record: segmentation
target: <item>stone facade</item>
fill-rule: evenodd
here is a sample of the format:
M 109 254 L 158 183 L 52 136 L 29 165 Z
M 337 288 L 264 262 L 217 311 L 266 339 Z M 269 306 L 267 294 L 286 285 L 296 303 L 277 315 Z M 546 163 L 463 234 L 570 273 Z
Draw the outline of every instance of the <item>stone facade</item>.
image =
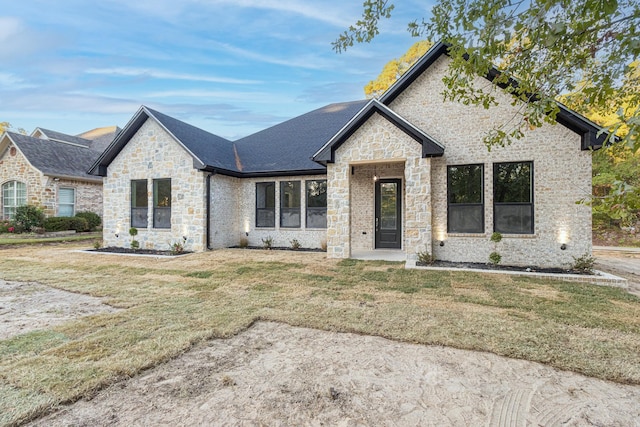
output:
M 374 221 L 373 217 L 374 201 L 374 174 L 382 178 L 401 178 L 403 191 L 402 214 L 402 249 L 409 254 L 414 254 L 419 250 L 431 250 L 431 181 L 430 170 L 431 160 L 422 158 L 422 146 L 379 114 L 375 114 L 336 150 L 334 163 L 327 164 L 328 188 L 328 226 L 327 235 L 328 257 L 345 258 L 350 256 L 353 249 L 374 249 Z
M 73 180 L 65 178 L 57 178 L 45 175 L 31 165 L 17 147 L 10 143 L 0 158 L 0 186 L 9 181 L 18 181 L 26 184 L 27 192 L 27 203 L 44 208 L 45 215 L 49 217 L 58 215 L 58 189 L 63 188 L 73 188 L 75 192 L 75 212 L 90 211 L 102 216 L 103 212 L 102 184 L 101 180 L 92 181 L 84 180 Z M 0 194 L 0 215 L 2 215 L 2 198 Z
M 206 175 L 193 168 L 193 159 L 171 136 L 152 119 L 148 119 L 108 167 L 107 175 L 104 179 L 104 200 L 103 237 L 105 246 L 128 247 L 132 239 L 129 234 L 131 223 L 131 180 L 147 180 L 148 198 L 148 224 L 146 228 L 139 227 L 135 239 L 139 241 L 141 248 L 167 250 L 172 243 L 181 242 L 186 237 L 185 250 L 198 251 L 205 250 L 206 197 L 205 189 Z M 171 227 L 167 229 L 153 228 L 153 180 L 171 178 Z
M 525 137 L 507 148 L 495 147 L 489 152 L 482 141 L 484 135 L 494 126 L 507 123 L 518 113 L 517 107 L 511 106 L 511 98 L 500 90 L 495 93 L 500 105 L 487 109 L 443 100 L 442 95 L 444 88 L 442 81 L 449 59 L 443 55 L 391 103 L 390 107 L 400 115 L 432 136 L 446 147 L 444 157 L 432 159 L 431 177 L 433 192 L 432 201 L 433 211 L 432 226 L 434 231 L 432 241 L 444 241 L 444 246 L 433 245 L 433 253 L 439 259 L 455 261 L 487 262 L 489 254 L 495 250 L 502 255 L 502 264 L 550 266 L 559 266 L 571 263 L 573 258 L 591 252 L 591 207 L 575 203 L 591 194 L 591 152 L 581 150 L 581 137 L 561 125 L 544 125 L 540 128 L 526 132 Z M 528 235 L 503 235 L 504 239 L 495 247 L 489 239 L 493 231 L 493 163 L 512 161 L 533 161 L 534 234 Z M 485 232 L 477 234 L 447 234 L 447 194 L 446 165 L 477 164 L 484 164 L 484 204 Z M 476 84 L 486 86 L 486 81 L 478 76 Z M 562 243 L 566 243 L 567 250 L 560 249 Z
M 306 213 L 306 199 L 305 180 L 327 180 L 327 175 L 305 175 L 303 176 L 280 177 L 246 178 L 240 180 L 240 189 L 237 202 L 238 208 L 238 229 L 234 245 L 239 244 L 241 238 L 246 237 L 250 246 L 263 246 L 262 239 L 273 238 L 273 246 L 280 247 L 290 247 L 293 239 L 297 240 L 303 248 L 320 248 L 326 243 L 327 229 L 307 228 L 305 223 Z M 286 228 L 280 226 L 280 193 L 279 189 L 281 181 L 300 181 L 301 189 L 301 228 Z M 256 186 L 257 182 L 275 182 L 275 227 L 256 227 Z

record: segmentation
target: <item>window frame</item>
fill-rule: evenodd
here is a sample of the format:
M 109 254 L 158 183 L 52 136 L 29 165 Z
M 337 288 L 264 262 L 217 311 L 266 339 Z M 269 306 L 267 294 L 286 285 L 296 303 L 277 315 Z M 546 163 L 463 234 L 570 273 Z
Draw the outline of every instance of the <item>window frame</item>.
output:
M 153 198 L 152 202 L 153 210 L 153 229 L 171 229 L 172 198 L 171 183 L 171 178 L 160 178 L 152 180 Z M 158 193 L 158 185 L 162 182 L 168 182 L 169 189 L 168 206 L 161 206 L 157 205 L 158 201 L 157 199 Z M 168 212 L 169 213 L 168 218 L 168 224 L 159 224 L 158 216 L 162 212 Z
M 130 182 L 130 226 L 134 228 L 148 228 L 148 213 L 149 209 L 148 190 L 148 179 L 141 179 L 133 180 L 133 178 Z M 144 206 L 134 206 L 134 183 L 144 183 L 144 198 L 146 205 Z M 138 212 L 143 212 L 144 208 L 144 226 L 138 225 L 143 223 L 134 223 L 134 214 L 136 208 Z
M 535 217 L 534 180 L 534 161 L 511 161 L 509 162 L 499 162 L 493 163 L 493 231 L 503 234 L 510 234 L 531 235 L 535 234 Z M 529 202 L 496 202 L 496 192 L 497 186 L 496 184 L 498 175 L 496 172 L 498 167 L 507 164 L 529 164 Z M 497 222 L 496 207 L 506 206 L 530 206 L 530 210 L 531 224 L 529 229 L 525 231 L 502 231 L 497 229 Z
M 315 179 L 313 180 L 305 180 L 305 228 L 314 229 L 327 229 L 327 196 L 328 184 L 327 179 Z M 325 202 L 324 207 L 319 207 L 315 206 L 313 207 L 309 206 L 310 197 L 309 196 L 309 184 L 314 182 L 324 182 L 325 188 Z M 309 226 L 309 212 L 317 212 L 322 208 L 324 212 L 324 226 L 318 227 L 313 227 Z
M 9 220 L 14 218 L 16 210 L 18 207 L 26 205 L 28 200 L 28 189 L 26 183 L 17 180 L 5 181 L 0 188 L 0 195 L 2 203 L 2 218 Z M 7 205 L 5 195 L 5 188 L 11 184 L 13 184 L 13 193 L 11 198 L 12 204 Z M 24 203 L 20 204 L 18 200 L 18 184 L 22 185 L 24 192 Z M 13 210 L 11 211 L 13 212 L 7 213 L 7 209 Z
M 290 179 L 285 181 L 280 181 L 279 184 L 280 195 L 279 206 L 280 228 L 302 228 L 301 204 L 302 185 L 300 180 L 291 181 Z M 286 200 L 285 194 L 287 190 L 286 186 L 292 183 L 292 195 L 294 196 L 293 203 L 295 205 L 295 201 L 297 200 L 297 206 L 283 206 Z M 285 225 L 283 220 L 285 213 L 295 215 L 297 212 L 297 224 L 291 225 Z M 297 185 L 297 192 L 296 189 L 296 183 Z
M 255 228 L 275 228 L 276 220 L 275 221 L 276 205 L 276 181 L 263 181 L 255 183 Z M 259 211 L 268 211 L 272 212 L 272 220 L 269 224 L 265 225 L 259 222 Z M 258 188 L 263 185 L 265 189 L 265 198 L 264 196 L 265 203 L 265 207 L 259 207 L 258 203 L 259 201 L 259 192 Z M 267 189 L 270 184 L 273 188 L 273 206 L 269 207 L 267 201 Z
M 61 202 L 61 198 L 60 196 L 62 191 L 65 190 L 69 190 L 73 192 L 73 202 L 70 204 L 71 208 L 71 215 L 67 216 L 71 217 L 75 216 L 76 210 L 77 197 L 77 193 L 76 188 L 72 187 L 59 187 L 58 190 L 58 207 L 57 205 L 58 212 L 58 216 L 65 216 L 61 214 L 60 206 L 69 206 L 69 204 L 65 203 L 64 204 Z
M 447 179 L 446 197 L 447 203 L 447 233 L 458 234 L 485 234 L 485 168 L 483 163 L 473 163 L 471 164 L 447 165 L 447 171 L 446 169 Z M 452 187 L 451 182 L 451 168 L 475 167 L 480 166 L 480 191 L 481 203 L 451 203 L 451 191 Z M 473 231 L 465 230 L 452 230 L 452 207 L 465 207 L 475 207 L 480 209 L 480 222 L 481 228 Z

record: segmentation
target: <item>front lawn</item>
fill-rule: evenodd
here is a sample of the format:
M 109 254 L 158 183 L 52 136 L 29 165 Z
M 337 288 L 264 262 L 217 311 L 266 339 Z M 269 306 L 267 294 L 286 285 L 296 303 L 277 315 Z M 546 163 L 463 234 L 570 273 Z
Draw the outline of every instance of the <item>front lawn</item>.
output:
M 64 236 L 45 237 L 34 234 L 26 234 L 0 233 L 0 246 L 25 245 L 49 243 L 57 243 L 79 241 L 102 239 L 102 232 L 88 232 L 86 233 L 75 234 Z
M 405 270 L 402 263 L 326 259 L 323 253 L 300 253 L 285 251 L 222 250 L 173 259 L 109 256 L 71 252 L 69 246 L 27 247 L 3 252 L 0 261 L 0 280 L 35 281 L 70 291 L 103 297 L 107 303 L 126 310 L 75 320 L 49 330 L 29 333 L 0 342 L 0 425 L 20 422 L 43 413 L 58 404 L 93 395 L 98 389 L 173 358 L 201 340 L 234 335 L 260 319 L 319 329 L 370 334 L 415 343 L 443 345 L 541 362 L 552 366 L 618 382 L 640 384 L 640 299 L 616 288 L 497 275 L 456 272 Z

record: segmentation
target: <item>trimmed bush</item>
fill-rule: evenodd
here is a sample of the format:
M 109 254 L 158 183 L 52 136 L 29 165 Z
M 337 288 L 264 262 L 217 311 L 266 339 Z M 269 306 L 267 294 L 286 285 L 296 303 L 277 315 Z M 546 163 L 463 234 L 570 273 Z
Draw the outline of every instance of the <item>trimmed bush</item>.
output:
M 93 212 L 88 211 L 84 211 L 82 212 L 78 212 L 75 216 L 79 218 L 84 218 L 87 220 L 88 224 L 88 231 L 94 231 L 98 227 L 101 225 L 101 219 L 99 215 Z
M 57 231 L 61 231 L 74 230 L 78 232 L 85 231 L 89 229 L 89 224 L 85 218 L 77 217 L 50 217 L 45 220 L 44 227 L 46 231 L 50 232 Z
M 45 216 L 42 208 L 32 205 L 17 206 L 14 219 L 15 225 L 20 229 L 28 232 L 38 227 L 42 227 L 45 219 Z

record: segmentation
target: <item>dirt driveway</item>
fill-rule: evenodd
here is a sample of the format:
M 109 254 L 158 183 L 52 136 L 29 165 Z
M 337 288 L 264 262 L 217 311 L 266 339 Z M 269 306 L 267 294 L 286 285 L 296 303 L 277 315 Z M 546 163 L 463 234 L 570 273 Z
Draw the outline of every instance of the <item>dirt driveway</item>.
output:
M 519 426 L 523 425 L 616 426 L 638 426 L 640 421 L 640 386 L 621 385 L 554 369 L 541 364 L 501 357 L 492 354 L 396 342 L 377 337 L 320 331 L 274 323 L 260 322 L 231 339 L 207 341 L 182 356 L 129 380 L 110 387 L 91 400 L 77 402 L 33 423 L 37 426 L 152 425 L 313 425 L 357 426 L 380 425 L 408 426 L 425 425 L 456 425 Z
M 632 249 L 628 250 L 612 249 L 607 249 L 602 247 L 598 247 L 593 249 L 593 255 L 596 259 L 595 269 L 607 272 L 626 278 L 628 280 L 629 292 L 634 294 L 640 296 L 640 249 L 636 250 Z

